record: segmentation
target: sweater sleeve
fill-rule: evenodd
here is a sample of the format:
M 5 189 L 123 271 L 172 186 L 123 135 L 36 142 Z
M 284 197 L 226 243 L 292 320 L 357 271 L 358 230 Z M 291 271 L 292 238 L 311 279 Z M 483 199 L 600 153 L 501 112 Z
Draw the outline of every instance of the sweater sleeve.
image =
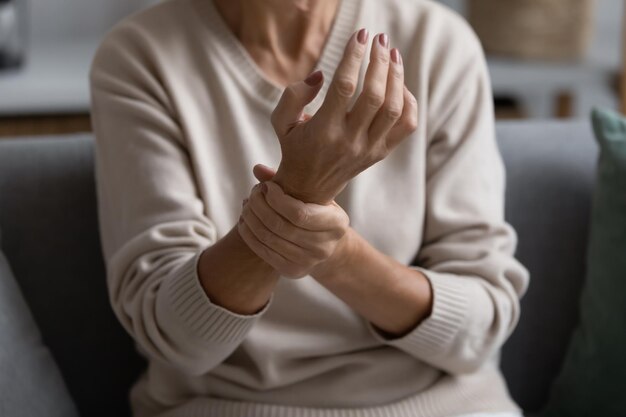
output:
M 255 315 L 240 315 L 212 303 L 199 282 L 197 266 L 200 253 L 217 240 L 215 226 L 205 214 L 184 136 L 154 55 L 158 47 L 138 29 L 129 24 L 115 29 L 101 44 L 92 63 L 90 77 L 92 120 L 95 136 L 96 185 L 98 196 L 100 231 L 107 272 L 107 281 L 111 303 L 117 317 L 145 355 L 193 375 L 205 373 L 220 363 L 240 344 L 256 321 L 267 310 L 273 298 Z
M 412 267 L 427 276 L 433 291 L 433 306 L 431 314 L 403 337 L 389 338 L 368 322 L 368 327 L 378 340 L 396 347 L 421 360 L 452 374 L 474 372 L 497 352 L 515 328 L 520 314 L 519 298 L 525 293 L 529 279 L 527 271 L 513 256 L 517 242 L 516 232 L 504 221 L 505 172 L 496 142 L 491 89 L 484 57 L 478 41 L 471 37 L 473 43 L 465 42 L 466 64 L 448 63 L 447 70 L 438 72 L 445 80 L 438 80 L 443 90 L 432 94 L 432 105 L 429 111 L 429 145 L 426 164 L 426 193 L 423 244 Z

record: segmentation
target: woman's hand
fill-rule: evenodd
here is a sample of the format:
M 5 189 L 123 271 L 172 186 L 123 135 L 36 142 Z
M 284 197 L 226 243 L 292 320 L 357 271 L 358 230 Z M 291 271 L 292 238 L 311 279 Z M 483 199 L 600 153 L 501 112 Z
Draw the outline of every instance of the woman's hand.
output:
M 238 226 L 238 230 L 242 238 L 251 249 L 283 276 L 290 278 L 300 278 L 309 274 L 314 267 L 330 257 L 349 228 L 349 217 L 334 201 L 327 205 L 304 203 L 284 193 L 278 185 L 271 181 L 266 181 L 254 187 L 248 200 L 244 202 L 242 213 Z
M 272 116 L 272 123 L 280 142 L 283 157 L 274 180 L 288 194 L 302 201 L 328 205 L 351 179 L 370 166 L 381 160 L 417 127 L 417 101 L 404 85 L 404 75 L 402 57 L 397 49 L 389 50 L 387 34 L 379 34 L 373 40 L 369 64 L 365 77 L 363 90 L 358 97 L 352 109 L 348 109 L 357 86 L 359 71 L 365 53 L 368 34 L 365 29 L 361 29 L 350 40 L 321 107 L 313 117 L 303 112 L 304 107 L 315 98 L 324 82 L 322 72 L 314 72 L 306 80 L 287 86 Z

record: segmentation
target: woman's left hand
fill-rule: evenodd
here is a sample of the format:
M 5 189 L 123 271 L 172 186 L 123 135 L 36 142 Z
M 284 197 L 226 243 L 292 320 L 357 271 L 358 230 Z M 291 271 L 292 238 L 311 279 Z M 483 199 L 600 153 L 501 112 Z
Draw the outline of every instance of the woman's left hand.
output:
M 334 202 L 328 205 L 305 203 L 284 193 L 281 187 L 271 181 L 266 181 L 253 188 L 252 192 L 244 206 L 238 226 L 238 230 L 242 238 L 252 250 L 282 275 L 289 278 L 300 278 L 310 274 L 314 268 L 331 257 L 349 228 L 349 218 L 343 209 Z M 269 177 L 260 173 L 257 165 L 254 172 L 259 177 Z

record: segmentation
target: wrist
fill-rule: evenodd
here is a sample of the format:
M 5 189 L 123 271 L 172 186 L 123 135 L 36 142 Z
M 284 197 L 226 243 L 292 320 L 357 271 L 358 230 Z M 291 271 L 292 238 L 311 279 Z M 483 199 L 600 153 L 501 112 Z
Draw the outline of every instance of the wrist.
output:
M 329 205 L 333 200 L 335 196 L 331 193 L 325 193 L 318 187 L 305 184 L 301 181 L 296 181 L 290 180 L 289 176 L 284 174 L 284 170 L 280 165 L 275 175 L 272 179 L 272 181 L 281 187 L 284 193 L 292 197 L 305 203 L 313 203 L 323 205 Z
M 234 227 L 228 234 L 214 244 L 206 248 L 200 256 L 198 263 L 198 277 L 201 285 L 206 295 L 213 303 L 237 314 L 254 314 L 262 309 L 270 298 L 275 286 L 280 278 L 273 268 L 256 256 L 248 247 L 238 234 Z M 238 261 L 228 261 L 234 258 Z

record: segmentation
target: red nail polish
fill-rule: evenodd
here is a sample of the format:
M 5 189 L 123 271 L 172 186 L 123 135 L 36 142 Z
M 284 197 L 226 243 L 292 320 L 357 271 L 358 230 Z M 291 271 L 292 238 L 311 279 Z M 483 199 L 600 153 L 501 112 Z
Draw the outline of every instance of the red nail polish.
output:
M 383 33 L 379 35 L 379 39 L 378 39 L 381 46 L 386 47 L 388 46 L 389 40 L 387 35 Z
M 323 75 L 322 71 L 321 70 L 317 70 L 317 71 L 312 72 L 304 81 L 306 84 L 312 87 L 317 85 L 322 81 Z
M 357 41 L 362 44 L 366 44 L 369 33 L 368 33 L 367 29 L 363 28 L 359 30 L 359 31 L 357 34 Z

